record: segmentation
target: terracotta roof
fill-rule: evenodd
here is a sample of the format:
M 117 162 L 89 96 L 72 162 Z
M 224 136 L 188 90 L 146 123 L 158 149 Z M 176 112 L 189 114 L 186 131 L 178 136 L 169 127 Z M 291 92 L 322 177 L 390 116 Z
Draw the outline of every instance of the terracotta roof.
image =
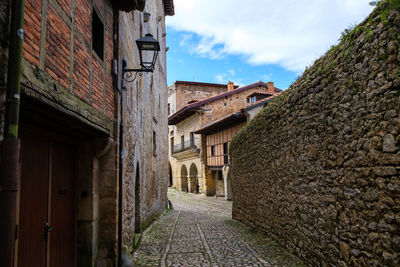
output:
M 256 87 L 261 86 L 267 87 L 269 86 L 265 83 L 260 81 L 247 86 L 241 87 L 232 91 L 228 91 L 226 92 L 213 97 L 208 98 L 204 100 L 196 102 L 192 104 L 188 104 L 168 118 L 168 124 L 171 125 L 175 125 L 188 117 L 192 115 L 198 110 L 200 109 L 200 107 L 208 103 L 218 100 L 222 98 L 242 92 Z M 275 92 L 282 92 L 282 90 L 278 88 L 275 87 Z
M 174 4 L 173 0 L 163 0 L 164 8 L 165 15 L 173 16 L 175 13 L 174 8 Z
M 210 134 L 218 131 L 227 127 L 228 126 L 234 125 L 247 121 L 247 118 L 243 112 L 238 112 L 229 115 L 216 121 L 210 123 L 206 125 L 200 129 L 194 132 L 196 134 Z
M 247 97 L 251 97 L 257 95 L 272 95 L 270 96 L 274 95 L 272 93 L 264 92 L 253 92 L 253 93 L 247 96 Z

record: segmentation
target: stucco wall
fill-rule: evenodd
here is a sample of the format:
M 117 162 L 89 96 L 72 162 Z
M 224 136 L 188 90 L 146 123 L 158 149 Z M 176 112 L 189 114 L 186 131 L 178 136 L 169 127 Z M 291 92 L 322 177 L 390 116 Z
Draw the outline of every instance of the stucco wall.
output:
M 400 238 L 399 233 L 400 215 L 399 211 L 400 195 L 400 134 L 400 52 L 399 48 L 400 34 L 400 7 L 398 1 L 387 1 L 361 24 L 344 35 L 340 44 L 334 47 L 318 60 L 286 91 L 274 100 L 246 127 L 233 138 L 230 149 L 232 162 L 229 174 L 233 187 L 233 217 L 249 225 L 263 229 L 282 244 L 313 265 L 332 266 L 395 266 L 399 265 Z

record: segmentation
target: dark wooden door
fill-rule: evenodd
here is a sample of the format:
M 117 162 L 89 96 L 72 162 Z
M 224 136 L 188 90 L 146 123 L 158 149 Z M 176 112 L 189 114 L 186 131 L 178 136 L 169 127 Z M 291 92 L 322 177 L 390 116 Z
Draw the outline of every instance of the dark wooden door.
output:
M 21 134 L 21 157 L 20 212 L 18 243 L 18 267 L 32 266 L 49 267 L 71 267 L 75 266 L 75 170 L 75 154 L 73 144 L 49 133 L 35 132 L 31 129 Z
M 51 224 L 52 230 L 50 236 L 50 267 L 69 267 L 74 266 L 74 252 L 75 236 L 74 232 L 75 226 L 75 193 L 74 176 L 74 150 L 71 145 L 60 143 L 52 143 L 52 185 L 50 205 L 51 209 Z
M 49 156 L 50 142 L 37 140 L 29 137 L 21 139 L 21 179 L 19 229 L 18 248 L 18 267 L 46 266 L 46 255 L 47 243 L 44 234 L 44 227 L 48 220 L 48 206 L 49 184 Z

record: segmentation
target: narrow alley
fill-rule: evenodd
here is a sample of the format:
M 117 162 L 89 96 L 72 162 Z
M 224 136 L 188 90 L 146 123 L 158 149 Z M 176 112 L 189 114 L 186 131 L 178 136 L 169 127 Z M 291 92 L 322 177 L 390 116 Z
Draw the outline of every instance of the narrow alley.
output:
M 186 193 L 169 188 L 168 197 L 174 207 L 144 232 L 140 246 L 133 256 L 135 266 L 305 266 L 298 258 L 290 254 L 262 233 L 252 229 L 236 221 L 232 220 L 231 215 L 232 203 L 218 198 Z

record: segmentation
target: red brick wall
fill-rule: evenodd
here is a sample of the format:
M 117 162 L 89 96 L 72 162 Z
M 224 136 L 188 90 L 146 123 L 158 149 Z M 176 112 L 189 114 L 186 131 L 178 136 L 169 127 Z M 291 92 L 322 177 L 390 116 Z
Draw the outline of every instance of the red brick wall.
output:
M 23 55 L 26 60 L 38 66 L 39 64 L 40 39 L 41 27 L 41 10 L 42 6 L 41 4 L 41 0 L 27 0 L 25 6 L 24 29 Z
M 113 118 L 115 109 L 114 94 L 111 72 L 111 65 L 114 50 L 112 38 L 113 20 L 113 11 L 108 1 L 102 0 L 93 1 L 94 6 L 104 24 L 105 33 L 104 60 L 98 58 L 92 48 L 91 24 L 92 12 L 93 7 L 90 0 L 76 0 L 76 9 L 72 7 L 70 0 L 57 0 L 51 3 L 47 2 L 47 13 L 42 17 L 43 7 L 41 0 L 26 0 L 25 15 L 23 55 L 27 62 L 36 68 L 41 68 L 60 85 L 85 102 L 106 114 L 109 118 Z M 42 33 L 42 19 L 46 21 L 45 31 Z M 41 38 L 44 42 L 43 51 L 40 50 Z M 69 73 L 72 66 L 72 75 Z
M 46 52 L 45 71 L 63 86 L 67 88 L 69 87 L 69 76 L 70 54 L 70 45 L 71 33 L 70 28 L 66 24 L 59 16 L 56 11 L 50 3 L 48 9 L 48 20 L 46 43 Z
M 75 60 L 74 65 L 74 93 L 78 96 L 83 99 L 88 99 L 90 96 L 90 69 L 86 66 L 89 66 L 90 62 L 90 51 L 86 45 L 79 41 L 79 39 L 75 39 L 74 52 L 74 56 Z

